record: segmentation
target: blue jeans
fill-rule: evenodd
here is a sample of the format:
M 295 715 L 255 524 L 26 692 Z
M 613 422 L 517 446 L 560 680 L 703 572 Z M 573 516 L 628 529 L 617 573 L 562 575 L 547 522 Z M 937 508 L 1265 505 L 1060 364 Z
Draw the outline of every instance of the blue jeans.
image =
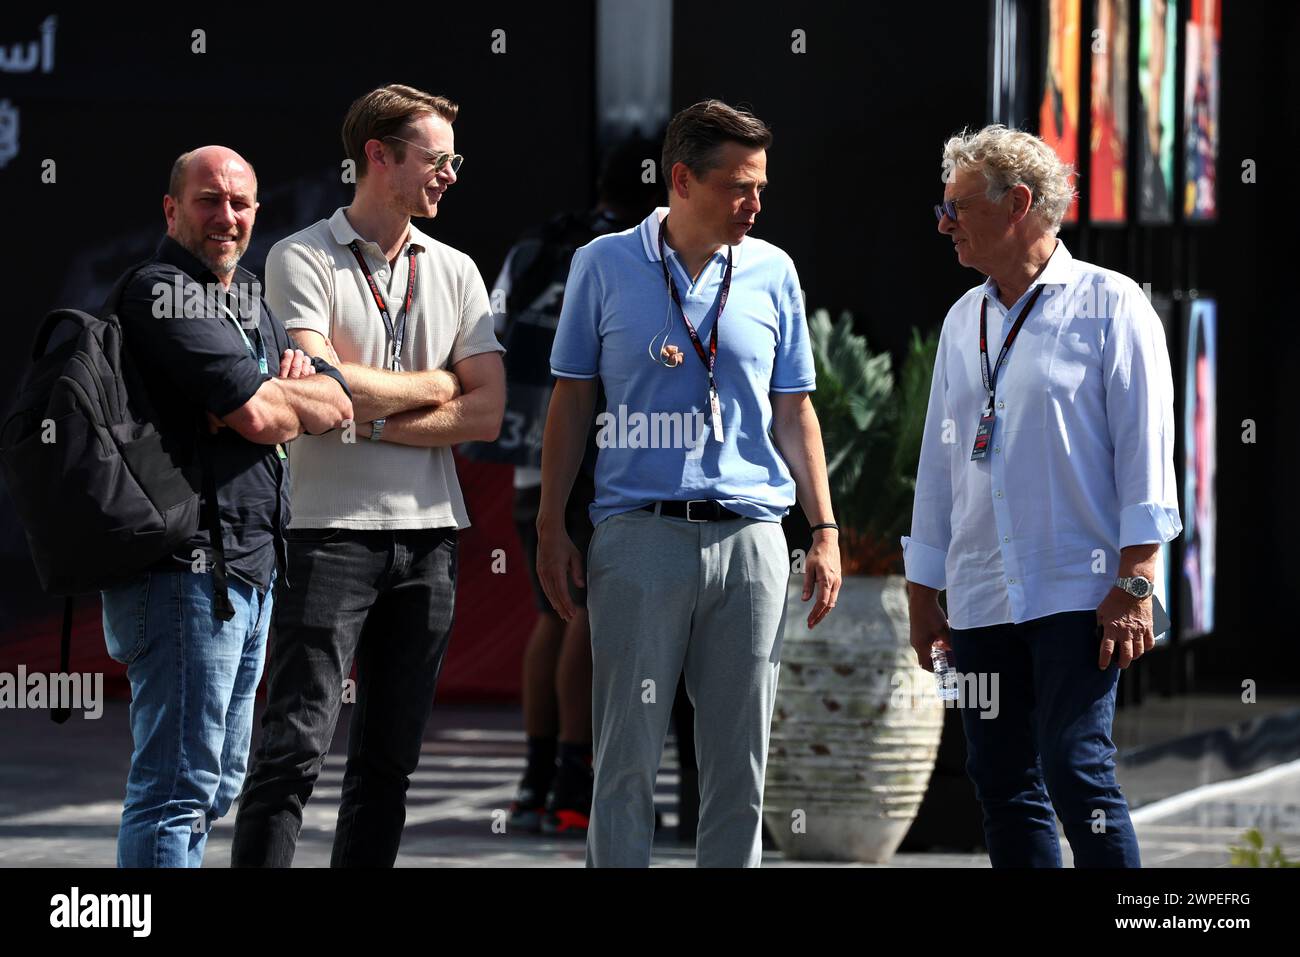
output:
M 1062 863 L 1055 817 L 1059 815 L 1077 867 L 1140 867 L 1139 851 L 1126 802 L 1115 779 L 1111 731 L 1119 671 L 1114 659 L 1105 671 L 1098 669 L 1099 642 L 1094 611 L 1073 611 L 1015 624 L 950 630 L 955 669 L 963 675 L 998 675 L 997 708 L 985 711 L 997 717 L 985 718 L 970 696 L 961 711 L 968 749 L 967 770 L 982 806 L 987 847 L 993 867 L 1061 867 Z
M 227 590 L 236 615 L 224 622 L 212 614 L 212 574 L 183 571 L 146 573 L 126 584 L 102 593 L 105 637 L 109 656 L 126 666 L 132 692 L 130 718 L 134 747 L 117 846 L 118 867 L 200 867 L 210 826 L 230 809 L 245 776 L 251 735 L 254 697 L 261 675 L 273 600 L 271 589 L 264 592 L 232 577 Z

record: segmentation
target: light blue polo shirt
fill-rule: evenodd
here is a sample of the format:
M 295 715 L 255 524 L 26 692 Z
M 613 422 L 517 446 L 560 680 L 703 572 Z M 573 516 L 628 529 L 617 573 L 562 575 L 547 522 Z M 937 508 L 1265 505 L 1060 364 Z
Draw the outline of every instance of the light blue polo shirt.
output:
M 593 522 L 661 500 L 714 499 L 746 517 L 778 522 L 795 502 L 795 483 L 770 434 L 773 417 L 770 394 L 809 392 L 815 388 L 814 366 L 799 282 L 791 257 L 770 243 L 749 236 L 731 248 L 733 262 L 731 285 L 720 328 L 715 373 L 722 413 L 723 441 L 714 439 L 709 411 L 707 370 L 697 355 L 665 285 L 658 250 L 659 225 L 669 209 L 660 207 L 634 229 L 598 237 L 577 251 L 571 265 L 551 357 L 551 371 L 557 377 L 601 380 L 608 404 L 599 412 L 596 497 L 589 511 Z M 715 253 L 693 285 L 676 252 L 665 246 L 671 276 L 706 351 L 716 316 L 728 246 Z M 652 358 L 663 346 L 665 339 L 684 353 L 683 363 L 667 369 Z

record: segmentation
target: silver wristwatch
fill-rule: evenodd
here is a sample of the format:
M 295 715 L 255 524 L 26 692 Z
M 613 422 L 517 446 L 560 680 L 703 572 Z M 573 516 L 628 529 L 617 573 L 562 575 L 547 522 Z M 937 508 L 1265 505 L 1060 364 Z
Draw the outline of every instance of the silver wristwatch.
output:
M 379 418 L 372 421 L 372 429 L 369 437 L 371 441 L 380 441 L 384 427 L 386 423 L 386 418 Z
M 1152 595 L 1154 588 L 1153 583 L 1148 579 L 1142 576 L 1134 576 L 1132 577 L 1120 577 L 1116 579 L 1116 586 L 1139 599 L 1144 599 Z

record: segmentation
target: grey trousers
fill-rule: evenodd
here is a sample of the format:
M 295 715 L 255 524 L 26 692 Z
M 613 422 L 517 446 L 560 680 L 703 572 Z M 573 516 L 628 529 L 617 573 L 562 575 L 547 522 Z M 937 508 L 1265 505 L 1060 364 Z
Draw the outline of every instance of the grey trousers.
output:
M 593 738 L 595 781 L 586 852 L 587 866 L 648 867 L 654 834 L 654 787 L 678 678 L 684 671 L 687 690 L 695 709 L 695 737 L 701 797 L 697 841 L 697 866 L 757 867 L 761 860 L 762 798 L 771 719 L 777 685 L 790 564 L 781 523 L 744 519 L 699 524 L 636 509 L 607 518 L 597 526 L 589 548 L 587 574 L 593 667 Z

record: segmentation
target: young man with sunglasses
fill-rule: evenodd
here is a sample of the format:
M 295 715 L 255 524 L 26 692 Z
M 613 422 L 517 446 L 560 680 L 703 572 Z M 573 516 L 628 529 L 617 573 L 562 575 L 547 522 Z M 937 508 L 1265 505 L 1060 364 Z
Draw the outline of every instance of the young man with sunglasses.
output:
M 370 92 L 353 103 L 342 126 L 346 156 L 357 166 L 354 203 L 274 246 L 267 260 L 267 296 L 302 350 L 337 361 L 353 390 L 356 430 L 319 438 L 292 451 L 294 517 L 287 538 L 293 586 L 278 597 L 268 664 L 269 686 L 261 740 L 237 816 L 232 856 L 234 866 L 288 866 L 292 860 L 305 806 L 331 743 L 354 657 L 358 672 L 332 866 L 390 866 L 395 862 L 405 818 L 405 793 L 418 758 L 451 628 L 457 564 L 457 530 L 469 526 L 450 447 L 462 441 L 496 439 L 505 406 L 504 372 L 484 282 L 470 258 L 416 229 L 410 217 L 434 218 L 461 165 L 451 127 L 459 108 L 449 100 L 394 83 Z

